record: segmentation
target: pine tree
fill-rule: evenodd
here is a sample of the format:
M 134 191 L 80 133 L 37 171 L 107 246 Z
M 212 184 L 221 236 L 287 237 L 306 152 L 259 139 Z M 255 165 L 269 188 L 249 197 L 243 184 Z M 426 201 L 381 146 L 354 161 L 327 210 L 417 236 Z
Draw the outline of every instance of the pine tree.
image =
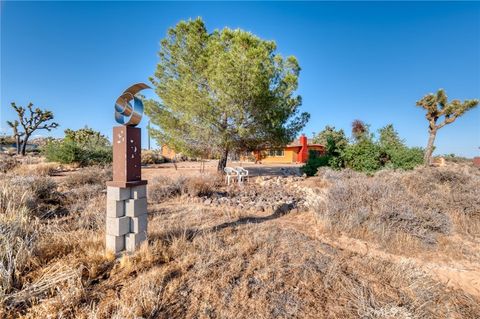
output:
M 168 30 L 167 37 L 161 41 L 160 58 L 154 77 L 151 79 L 161 102 L 150 100 L 145 103 L 146 112 L 157 129 L 151 128 L 152 135 L 158 142 L 186 155 L 205 157 L 210 154 L 216 154 L 220 159 L 217 169 L 222 172 L 230 152 L 249 151 L 264 147 L 280 146 L 292 141 L 309 119 L 309 113 L 299 113 L 298 109 L 301 103 L 300 96 L 293 94 L 297 88 L 300 68 L 295 57 L 284 58 L 275 53 L 277 45 L 272 41 L 265 41 L 248 32 L 226 28 L 209 34 L 202 20 L 180 21 L 175 27 Z

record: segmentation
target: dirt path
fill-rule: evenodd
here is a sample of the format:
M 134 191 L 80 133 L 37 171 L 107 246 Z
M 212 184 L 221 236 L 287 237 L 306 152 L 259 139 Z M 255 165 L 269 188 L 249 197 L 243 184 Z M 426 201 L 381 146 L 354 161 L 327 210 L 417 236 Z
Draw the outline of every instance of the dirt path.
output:
M 343 234 L 336 238 L 332 238 L 326 235 L 322 230 L 325 226 L 315 217 L 313 212 L 304 212 L 296 214 L 288 214 L 275 221 L 282 228 L 295 230 L 305 235 L 337 248 L 358 254 L 395 263 L 406 262 L 412 263 L 427 273 L 433 274 L 434 278 L 452 288 L 462 290 L 480 299 L 480 264 L 475 264 L 465 260 L 458 260 L 454 263 L 426 262 L 419 258 L 408 257 L 389 253 L 382 250 L 373 244 L 362 240 L 349 237 Z

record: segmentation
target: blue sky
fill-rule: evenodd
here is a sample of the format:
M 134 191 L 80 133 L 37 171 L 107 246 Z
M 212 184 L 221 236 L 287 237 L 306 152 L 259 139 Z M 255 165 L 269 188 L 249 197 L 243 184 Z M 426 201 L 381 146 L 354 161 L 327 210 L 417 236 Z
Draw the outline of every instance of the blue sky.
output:
M 357 118 L 369 123 L 374 131 L 391 122 L 410 146 L 426 146 L 427 126 L 423 111 L 415 106 L 415 102 L 425 94 L 444 87 L 450 97 L 459 99 L 480 98 L 480 3 L 470 2 L 370 2 L 364 3 L 322 2 L 84 2 L 1 2 L 1 34 L 0 133 L 7 132 L 5 121 L 14 118 L 9 102 L 26 105 L 29 101 L 52 110 L 61 127 L 47 134 L 62 136 L 64 129 L 89 126 L 111 136 L 111 128 L 115 123 L 112 113 L 115 99 L 129 85 L 147 80 L 153 74 L 158 59 L 159 41 L 165 36 L 167 29 L 181 20 L 201 16 L 210 31 L 227 26 L 247 30 L 265 39 L 275 40 L 282 55 L 296 55 L 302 68 L 298 92 L 303 98 L 302 110 L 311 113 L 311 119 L 304 131 L 308 135 L 319 131 L 327 124 L 350 131 L 350 123 Z M 439 131 L 436 154 L 453 153 L 466 156 L 480 155 L 480 107 Z

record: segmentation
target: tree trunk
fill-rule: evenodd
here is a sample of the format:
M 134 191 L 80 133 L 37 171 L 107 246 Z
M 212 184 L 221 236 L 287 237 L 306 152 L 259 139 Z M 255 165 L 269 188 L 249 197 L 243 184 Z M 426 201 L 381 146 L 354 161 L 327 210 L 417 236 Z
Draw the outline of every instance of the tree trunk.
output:
M 28 141 L 29 136 L 27 135 L 26 134 L 22 142 L 21 149 L 21 155 L 24 156 L 26 155 L 26 148 Z
M 436 130 L 430 130 L 429 133 L 429 137 L 426 149 L 425 150 L 424 159 L 424 163 L 426 166 L 430 165 L 432 155 L 434 148 L 434 143 L 436 135 Z
M 16 155 L 20 155 L 20 136 L 18 134 L 14 137 L 16 138 Z
M 223 152 L 220 159 L 219 160 L 217 170 L 217 172 L 223 174 L 224 172 L 224 168 L 226 167 L 228 156 L 229 151 L 228 147 L 226 147 Z

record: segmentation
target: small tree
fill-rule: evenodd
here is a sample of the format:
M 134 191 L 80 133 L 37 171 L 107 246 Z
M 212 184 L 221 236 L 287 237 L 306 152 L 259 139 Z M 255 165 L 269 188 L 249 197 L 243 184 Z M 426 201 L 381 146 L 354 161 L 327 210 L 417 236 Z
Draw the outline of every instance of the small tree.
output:
M 462 102 L 459 100 L 454 100 L 450 102 L 447 101 L 447 96 L 444 90 L 440 89 L 436 94 L 431 93 L 425 96 L 420 100 L 416 102 L 416 105 L 425 109 L 426 111 L 426 118 L 429 123 L 429 137 L 426 149 L 424 155 L 424 161 L 425 165 L 429 165 L 431 160 L 437 131 L 446 125 L 452 123 L 459 117 L 469 110 L 477 106 L 479 102 L 478 99 L 466 100 Z
M 369 134 L 369 126 L 362 121 L 357 119 L 353 121 L 351 125 L 352 127 L 352 136 L 355 141 L 358 141 L 365 137 Z
M 11 105 L 18 115 L 19 119 L 12 122 L 7 120 L 7 124 L 12 128 L 14 137 L 16 139 L 17 153 L 25 156 L 28 140 L 35 131 L 43 129 L 49 131 L 59 126 L 57 122 L 45 123 L 54 119 L 53 112 L 46 110 L 42 110 L 38 108 L 33 109 L 33 104 L 29 103 L 26 108 L 18 106 L 12 101 Z M 19 132 L 19 126 L 24 130 Z

